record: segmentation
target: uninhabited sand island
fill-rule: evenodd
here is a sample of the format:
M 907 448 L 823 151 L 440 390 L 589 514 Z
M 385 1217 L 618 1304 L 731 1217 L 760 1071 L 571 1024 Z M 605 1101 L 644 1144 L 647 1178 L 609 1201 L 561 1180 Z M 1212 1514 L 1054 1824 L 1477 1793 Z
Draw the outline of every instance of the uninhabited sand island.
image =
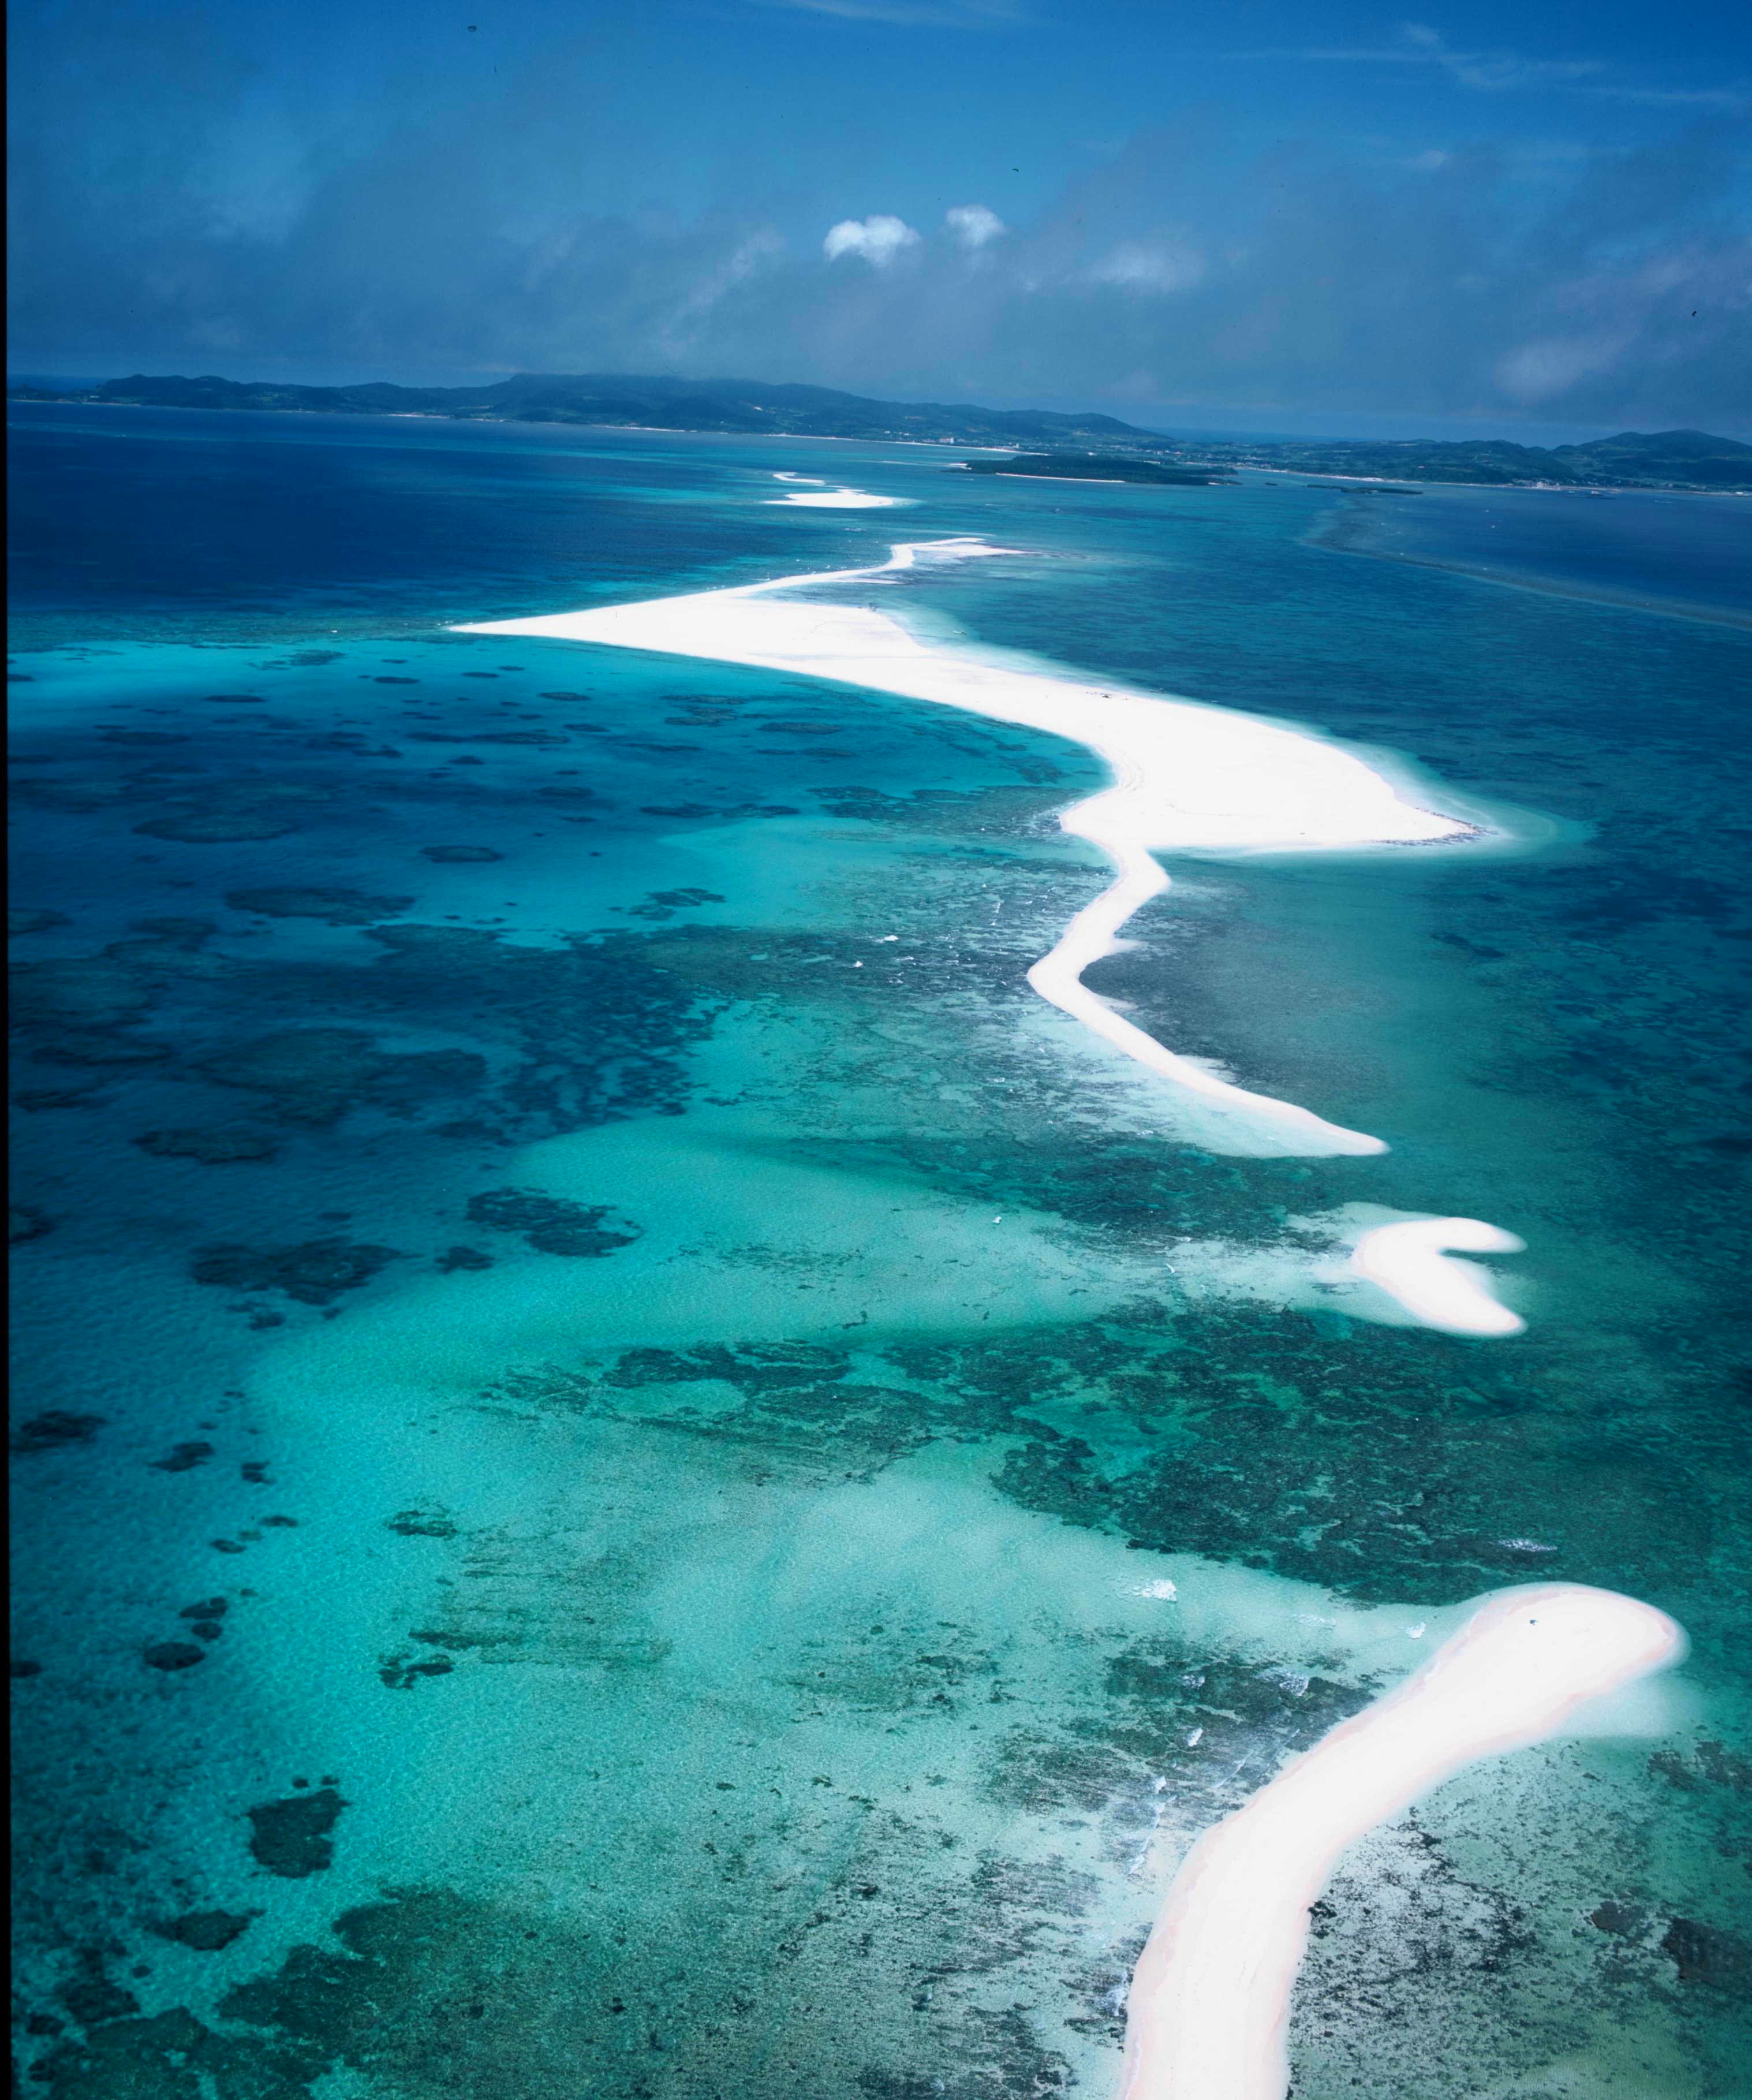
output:
M 1282 2100 L 1289 2086 L 1287 2029 L 1290 1992 L 1306 1948 L 1310 1910 L 1346 1846 L 1476 1759 L 1528 1746 L 1556 1734 L 1583 1704 L 1679 1660 L 1687 1645 L 1681 1628 L 1655 1608 L 1617 1593 L 1579 1585 L 1548 1585 L 1503 1591 L 1486 1599 L 1414 1676 L 1336 1728 L 1197 1842 L 1178 1873 L 1131 1981 L 1120 2100 Z
M 1095 845 L 1115 865 L 1115 880 L 1072 919 L 1059 941 L 1028 973 L 1032 990 L 1126 1057 L 1173 1085 L 1180 1123 L 1204 1148 L 1240 1157 L 1373 1155 L 1388 1149 L 1381 1138 L 1336 1125 L 1298 1105 L 1248 1090 L 1159 1043 L 1084 984 L 1085 971 L 1116 949 L 1125 923 L 1171 883 L 1156 854 L 1173 850 L 1306 852 L 1464 845 L 1481 836 L 1481 825 L 1423 805 L 1361 757 L 1307 730 L 1225 708 L 1078 678 L 1028 659 L 935 640 L 874 607 L 790 596 L 911 569 L 919 563 L 995 557 L 1012 551 L 967 537 L 896 545 L 885 563 L 587 611 L 465 625 L 460 632 L 536 636 L 739 663 L 945 704 L 1075 740 L 1103 759 L 1114 784 L 1060 812 L 1061 827 Z M 1522 1323 L 1495 1299 L 1483 1268 L 1447 1258 L 1444 1248 L 1512 1251 L 1519 1241 L 1479 1220 L 1435 1218 L 1375 1235 L 1352 1266 L 1419 1321 L 1459 1333 L 1511 1334 Z

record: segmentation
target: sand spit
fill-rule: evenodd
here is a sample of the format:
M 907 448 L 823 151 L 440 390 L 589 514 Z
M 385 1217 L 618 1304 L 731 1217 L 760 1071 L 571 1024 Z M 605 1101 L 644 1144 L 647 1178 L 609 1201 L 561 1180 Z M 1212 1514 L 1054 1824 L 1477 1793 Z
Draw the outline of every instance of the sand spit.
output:
M 1382 1224 L 1360 1233 L 1351 1250 L 1349 1266 L 1387 1292 L 1423 1324 L 1446 1332 L 1504 1337 L 1523 1330 L 1526 1322 L 1494 1297 L 1486 1273 L 1473 1263 L 1450 1259 L 1450 1252 L 1524 1252 L 1525 1243 L 1516 1235 L 1479 1220 L 1459 1216 Z
M 1247 1300 L 1360 1318 L 1375 1324 L 1418 1326 L 1479 1339 L 1503 1339 L 1524 1331 L 1526 1321 L 1497 1295 L 1499 1279 L 1490 1268 L 1459 1255 L 1523 1252 L 1525 1244 L 1516 1235 L 1475 1219 L 1402 1211 L 1374 1203 L 1353 1202 L 1325 1212 L 1290 1216 L 1284 1221 L 1295 1239 L 1265 1245 L 1187 1238 L 1173 1244 L 1169 1264 L 1179 1288 L 1191 1299 Z
M 1334 1730 L 1199 1841 L 1180 1868 L 1131 1982 L 1121 2100 L 1283 2100 L 1290 2076 L 1285 2036 L 1291 1990 L 1306 1947 L 1310 1910 L 1346 1846 L 1473 1761 L 1532 1745 L 1557 1732 L 1582 1705 L 1681 1658 L 1686 1639 L 1679 1626 L 1654 1608 L 1610 1591 L 1569 1584 L 1506 1590 L 1489 1597 L 1413 1677 Z
M 1006 552 L 975 538 L 898 545 L 883 565 L 589 611 L 466 626 L 462 631 L 548 637 L 733 662 L 817 677 L 944 704 L 1069 738 L 1094 750 L 1111 768 L 1116 784 L 1063 811 L 1063 828 L 1098 845 L 1117 866 L 1116 882 L 1073 920 L 1059 942 L 1028 974 L 1037 992 L 1181 1091 L 1198 1143 L 1243 1157 L 1367 1154 L 1387 1149 L 1380 1139 L 1331 1124 L 1304 1108 L 1244 1089 L 1162 1047 L 1081 984 L 1081 973 L 1116 947 L 1120 927 L 1149 898 L 1170 886 L 1154 852 L 1178 849 L 1301 851 L 1461 840 L 1477 827 L 1412 803 L 1359 757 L 1312 734 L 1234 711 L 1085 681 L 927 638 L 874 607 L 777 598 L 777 593 L 909 569 L 919 559 L 964 559 Z
M 769 504 L 820 508 L 850 509 L 908 506 L 909 499 L 885 496 L 849 487 L 830 488 L 822 479 L 789 471 L 775 471 L 771 477 L 773 480 L 811 488 L 821 492 L 814 494 L 793 493 L 777 499 L 765 499 Z
M 861 509 L 908 506 L 911 500 L 881 495 L 843 486 L 812 493 L 794 492 L 778 498 L 764 499 L 769 505 L 837 509 Z M 775 479 L 802 479 L 775 475 Z

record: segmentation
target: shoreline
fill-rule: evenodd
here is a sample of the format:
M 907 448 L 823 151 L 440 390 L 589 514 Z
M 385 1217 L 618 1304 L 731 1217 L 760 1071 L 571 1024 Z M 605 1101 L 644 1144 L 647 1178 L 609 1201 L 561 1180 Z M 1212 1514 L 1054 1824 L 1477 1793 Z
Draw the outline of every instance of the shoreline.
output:
M 408 410 L 307 408 L 296 406 L 220 408 L 206 405 L 54 397 L 43 400 L 8 395 L 8 406 L 117 409 L 208 414 L 330 416 L 349 421 L 415 420 L 512 427 L 627 432 L 676 437 L 875 444 L 903 443 L 930 451 L 945 445 L 987 453 L 1027 450 L 1025 441 L 949 438 L 922 439 L 886 432 L 848 435 L 766 429 L 721 430 L 676 426 L 601 422 L 494 415 L 456 414 L 430 409 Z M 1420 483 L 1432 488 L 1512 489 L 1535 493 L 1583 495 L 1596 491 L 1620 494 L 1684 495 L 1745 500 L 1752 497 L 1752 486 L 1724 488 L 1699 484 L 1602 481 L 1583 485 L 1539 482 L 1468 482 L 1444 480 Z M 1415 474 L 1392 477 L 1342 474 L 1296 466 L 1276 466 L 1251 461 L 1207 461 L 1217 471 L 1267 476 L 1276 481 L 1332 481 L 1336 488 L 1418 479 Z
M 1006 553 L 979 539 L 898 544 L 886 562 L 594 610 L 505 621 L 460 624 L 458 631 L 539 637 L 640 649 L 799 673 L 957 708 L 1062 736 L 1092 751 L 1107 764 L 1114 783 L 1060 812 L 1060 828 L 1095 845 L 1114 865 L 1115 878 L 1028 973 L 1034 991 L 1123 1054 L 1173 1085 L 1197 1128 L 1196 1143 L 1239 1157 L 1374 1155 L 1389 1149 L 1380 1138 L 1334 1125 L 1301 1106 L 1243 1089 L 1164 1048 L 1083 985 L 1082 972 L 1116 947 L 1124 924 L 1171 883 L 1158 851 L 1297 852 L 1459 844 L 1481 836 L 1482 827 L 1420 806 L 1353 753 L 1311 733 L 1231 710 L 1077 678 L 975 649 L 937 644 L 872 607 L 774 602 L 774 593 L 863 580 L 914 567 L 920 556 L 956 561 Z
M 1688 1643 L 1681 1627 L 1655 1608 L 1613 1591 L 1567 1583 L 1506 1590 L 1477 1601 L 1469 1617 L 1416 1674 L 1335 1728 L 1266 1783 L 1242 1808 L 1205 1832 L 1180 1866 L 1131 1979 L 1120 2100 L 1283 2100 L 1290 2083 L 1287 2036 L 1291 1992 L 1306 1950 L 1310 1909 L 1348 1846 L 1478 1759 L 1529 1747 L 1559 1732 L 1583 1705 L 1682 1660 Z

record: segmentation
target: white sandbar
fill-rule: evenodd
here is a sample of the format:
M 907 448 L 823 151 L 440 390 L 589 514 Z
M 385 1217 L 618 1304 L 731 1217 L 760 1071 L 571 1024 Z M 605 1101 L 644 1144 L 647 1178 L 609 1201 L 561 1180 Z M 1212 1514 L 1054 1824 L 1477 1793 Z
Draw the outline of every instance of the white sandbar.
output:
M 1494 1295 L 1488 1273 L 1472 1263 L 1449 1258 L 1450 1249 L 1472 1252 L 1524 1252 L 1525 1244 L 1516 1235 L 1479 1220 L 1459 1216 L 1385 1224 L 1361 1233 L 1352 1248 L 1349 1266 L 1385 1290 L 1424 1325 L 1454 1333 L 1503 1336 L 1523 1331 L 1525 1322 Z
M 593 610 L 465 626 L 460 631 L 544 637 L 727 661 L 808 675 L 947 705 L 1069 738 L 1095 752 L 1109 766 L 1116 784 L 1062 812 L 1062 828 L 1095 844 L 1116 864 L 1116 881 L 1072 920 L 1058 945 L 1028 973 L 1032 989 L 1125 1054 L 1182 1089 L 1200 1110 L 1200 1141 L 1211 1149 L 1251 1157 L 1367 1154 L 1387 1149 L 1382 1140 L 1332 1124 L 1298 1105 L 1248 1091 L 1163 1047 L 1082 985 L 1082 972 L 1118 946 L 1119 929 L 1146 901 L 1170 887 L 1156 851 L 1183 849 L 1307 851 L 1459 840 L 1477 827 L 1412 803 L 1359 757 L 1313 734 L 1238 712 L 1086 681 L 931 639 L 873 607 L 779 599 L 775 593 L 843 582 L 912 567 L 918 558 L 965 558 L 1005 552 L 976 539 L 896 545 L 886 564 Z
M 825 490 L 817 493 L 793 493 L 775 499 L 765 499 L 768 504 L 805 507 L 854 509 L 906 506 L 911 500 L 884 496 L 847 487 Z
M 1406 1211 L 1357 1201 L 1322 1212 L 1290 1215 L 1283 1220 L 1290 1238 L 1261 1244 L 1186 1238 L 1173 1244 L 1170 1264 L 1179 1292 L 1190 1299 L 1248 1299 L 1392 1325 L 1415 1325 L 1480 1339 L 1500 1339 L 1523 1331 L 1525 1322 L 1498 1296 L 1498 1279 L 1490 1265 L 1453 1257 L 1449 1251 L 1507 1253 L 1525 1251 L 1518 1237 L 1475 1219 Z
M 1288 2089 L 1287 2018 L 1292 1986 L 1305 1950 L 1310 1910 L 1346 1846 L 1470 1762 L 1552 1736 L 1583 1703 L 1679 1659 L 1686 1643 L 1677 1624 L 1652 1607 L 1615 1593 L 1580 1586 L 1552 1584 L 1493 1595 L 1413 1677 L 1335 1729 L 1199 1842 L 1182 1865 L 1131 1981 L 1121 2100 L 1282 2100 Z

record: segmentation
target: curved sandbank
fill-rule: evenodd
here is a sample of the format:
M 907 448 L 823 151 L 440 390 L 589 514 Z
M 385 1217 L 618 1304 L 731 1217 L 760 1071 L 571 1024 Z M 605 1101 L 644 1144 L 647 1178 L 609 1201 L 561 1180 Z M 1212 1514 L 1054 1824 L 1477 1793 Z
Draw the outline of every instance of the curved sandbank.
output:
M 1059 942 L 1028 974 L 1032 989 L 1133 1060 L 1172 1082 L 1196 1112 L 1198 1142 L 1213 1150 L 1257 1157 L 1379 1154 L 1384 1140 L 1328 1123 L 1301 1106 L 1244 1089 L 1160 1044 L 1082 985 L 1082 972 L 1116 947 L 1120 929 L 1146 901 L 1171 886 L 1155 852 L 1173 849 L 1309 851 L 1458 841 L 1477 835 L 1477 827 L 1415 804 L 1358 757 L 1311 733 L 1235 711 L 1076 678 L 931 639 L 873 607 L 780 600 L 773 594 L 911 568 L 920 556 L 962 559 L 1006 552 L 975 538 L 897 545 L 886 563 L 594 610 L 462 626 L 459 631 L 543 637 L 692 656 L 803 674 L 944 704 L 1067 738 L 1091 749 L 1107 764 L 1116 784 L 1062 812 L 1062 828 L 1095 845 L 1116 864 L 1116 881 L 1072 920 Z
M 1657 1609 L 1617 1593 L 1571 1584 L 1503 1590 L 1490 1596 L 1414 1676 L 1332 1731 L 1197 1842 L 1180 1868 L 1131 1981 L 1120 2100 L 1282 2100 L 1288 2087 L 1287 2025 L 1291 1990 L 1306 1948 L 1310 1911 L 1345 1846 L 1476 1759 L 1526 1746 L 1556 1734 L 1582 1704 L 1680 1659 L 1686 1643 L 1681 1628 Z
M 1521 1252 L 1526 1244 L 1516 1235 L 1480 1220 L 1458 1216 L 1393 1222 L 1367 1229 L 1358 1235 L 1351 1250 L 1349 1267 L 1385 1290 L 1424 1325 L 1452 1333 L 1504 1336 L 1523 1331 L 1526 1322 L 1494 1295 L 1487 1273 L 1473 1263 L 1450 1259 L 1450 1252 Z
M 1492 1269 L 1456 1254 L 1521 1252 L 1525 1245 L 1517 1236 L 1478 1220 L 1400 1211 L 1360 1201 L 1321 1212 L 1291 1215 L 1283 1221 L 1294 1240 L 1252 1246 L 1190 1237 L 1173 1242 L 1169 1265 L 1180 1290 L 1190 1299 L 1256 1299 L 1274 1306 L 1350 1316 L 1374 1323 L 1422 1326 L 1457 1335 L 1500 1339 L 1523 1331 L 1526 1321 L 1498 1296 L 1499 1279 Z M 1310 1242 L 1325 1242 L 1324 1251 L 1311 1251 Z

